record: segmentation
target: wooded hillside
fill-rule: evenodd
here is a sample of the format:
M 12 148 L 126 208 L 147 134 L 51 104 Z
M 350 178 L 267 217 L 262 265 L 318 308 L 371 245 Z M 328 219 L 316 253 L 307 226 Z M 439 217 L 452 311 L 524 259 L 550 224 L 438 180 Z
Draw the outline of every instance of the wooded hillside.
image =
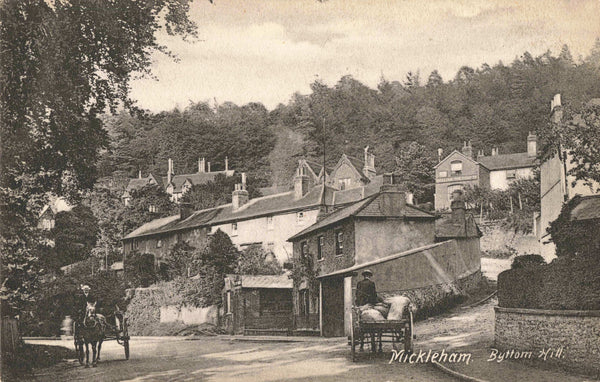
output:
M 443 80 L 436 70 L 427 76 L 409 72 L 403 82 L 382 78 L 376 89 L 370 88 L 350 76 L 343 76 L 333 87 L 316 80 L 311 86 L 312 92 L 307 95 L 294 94 L 287 104 L 281 104 L 269 112 L 262 104 L 252 103 L 242 106 L 226 103 L 214 107 L 202 102 L 190 104 L 186 109 L 134 117 L 124 114 L 109 119 L 107 124 L 112 142 L 110 152 L 105 153 L 100 164 L 100 174 L 105 176 L 120 172 L 134 177 L 138 170 L 166 173 L 168 156 L 174 158 L 176 173 L 196 172 L 198 157 L 205 157 L 212 162 L 212 170 L 222 169 L 225 156 L 229 158 L 230 168 L 247 172 L 253 177 L 262 179 L 264 184 L 287 184 L 298 158 L 304 156 L 322 163 L 324 146 L 328 165 L 334 165 L 343 153 L 360 157 L 365 146 L 369 145 L 376 158 L 376 166 L 380 172 L 393 170 L 396 164 L 394 159 L 414 141 L 426 147 L 426 154 L 436 161 L 438 148 L 442 148 L 445 154 L 462 146 L 462 141 L 471 140 L 475 153 L 482 148 L 488 156 L 492 147 L 499 147 L 500 153 L 526 151 L 526 138 L 529 131 L 540 131 L 549 121 L 549 104 L 554 94 L 561 93 L 563 101 L 576 107 L 591 98 L 600 96 L 600 38 L 589 54 L 586 58 L 573 59 L 566 45 L 557 56 L 548 52 L 536 58 L 526 52 L 508 65 L 500 62 L 494 65 L 482 64 L 479 68 L 461 67 L 454 78 Z

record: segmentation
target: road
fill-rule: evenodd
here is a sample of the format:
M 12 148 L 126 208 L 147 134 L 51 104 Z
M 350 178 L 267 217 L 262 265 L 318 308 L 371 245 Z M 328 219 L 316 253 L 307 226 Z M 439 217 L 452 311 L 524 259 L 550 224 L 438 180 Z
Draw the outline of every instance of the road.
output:
M 407 364 L 395 362 L 389 365 L 389 353 L 371 357 L 367 353 L 359 362 L 351 363 L 349 348 L 341 339 L 323 339 L 291 343 L 233 341 L 225 337 L 206 337 L 195 340 L 188 340 L 177 338 L 134 338 L 131 342 L 131 358 L 126 361 L 121 347 L 113 341 L 103 344 L 102 359 L 96 368 L 84 368 L 74 361 L 65 362 L 50 368 L 38 370 L 33 380 L 42 381 L 178 381 L 352 381 L 442 381 L 456 381 L 427 364 Z

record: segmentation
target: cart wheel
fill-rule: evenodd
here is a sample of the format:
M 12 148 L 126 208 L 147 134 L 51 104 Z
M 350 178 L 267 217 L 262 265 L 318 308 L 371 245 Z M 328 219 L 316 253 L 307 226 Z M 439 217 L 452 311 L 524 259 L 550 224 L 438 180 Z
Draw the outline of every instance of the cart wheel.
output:
M 412 333 L 412 328 L 409 324 L 405 326 L 403 342 L 404 342 L 404 347 L 405 353 L 411 353 L 413 352 Z
M 130 353 L 129 350 L 129 340 L 127 339 L 125 339 L 123 344 L 124 348 L 125 356 L 126 360 L 129 360 Z

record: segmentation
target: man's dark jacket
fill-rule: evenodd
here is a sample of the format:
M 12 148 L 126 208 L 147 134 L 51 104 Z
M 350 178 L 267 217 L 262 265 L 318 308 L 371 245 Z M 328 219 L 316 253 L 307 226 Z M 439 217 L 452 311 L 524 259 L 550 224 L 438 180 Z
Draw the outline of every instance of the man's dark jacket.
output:
M 377 296 L 375 285 L 373 281 L 365 279 L 357 283 L 356 298 L 356 302 L 357 306 L 361 306 L 367 304 L 372 304 L 374 305 L 378 303 Z
M 75 309 L 76 309 L 76 317 L 78 317 L 81 321 L 85 315 L 86 310 L 88 302 L 93 304 L 93 303 L 97 302 L 95 295 L 90 292 L 87 296 L 82 292 L 81 291 L 77 297 Z M 98 305 L 96 307 L 98 310 Z

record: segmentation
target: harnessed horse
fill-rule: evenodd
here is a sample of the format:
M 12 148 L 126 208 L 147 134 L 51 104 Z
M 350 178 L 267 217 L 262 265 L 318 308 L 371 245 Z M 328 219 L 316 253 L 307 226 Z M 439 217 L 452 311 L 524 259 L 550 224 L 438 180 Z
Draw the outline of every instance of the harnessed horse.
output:
M 96 303 L 88 303 L 87 304 L 85 316 L 82 323 L 79 326 L 78 335 L 83 341 L 78 343 L 79 359 L 80 363 L 83 364 L 83 346 L 85 343 L 86 361 L 86 367 L 89 367 L 89 344 L 92 344 L 92 366 L 96 367 L 97 363 L 100 359 L 100 352 L 105 333 L 106 325 L 106 320 L 104 316 L 96 313 Z

